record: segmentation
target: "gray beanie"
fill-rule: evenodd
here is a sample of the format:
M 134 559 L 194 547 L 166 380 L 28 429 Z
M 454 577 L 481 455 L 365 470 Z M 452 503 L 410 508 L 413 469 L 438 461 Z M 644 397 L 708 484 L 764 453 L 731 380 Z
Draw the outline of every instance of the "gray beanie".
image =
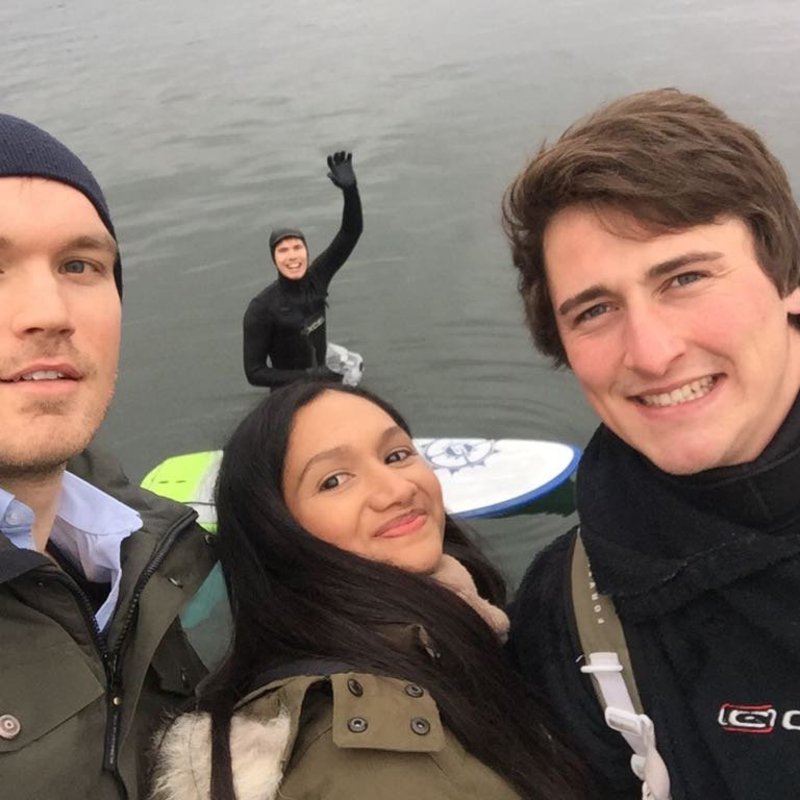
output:
M 116 241 L 116 236 L 103 193 L 92 174 L 78 157 L 48 133 L 29 122 L 10 115 L 0 114 L 0 177 L 40 177 L 63 183 L 76 189 L 89 199 L 109 233 Z M 121 260 L 118 254 L 114 266 L 114 279 L 121 298 L 122 292 Z

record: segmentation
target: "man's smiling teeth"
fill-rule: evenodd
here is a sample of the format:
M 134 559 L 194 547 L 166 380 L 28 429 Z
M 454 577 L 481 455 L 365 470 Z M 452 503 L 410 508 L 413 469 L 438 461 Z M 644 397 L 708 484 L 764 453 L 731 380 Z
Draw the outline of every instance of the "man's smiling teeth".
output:
M 647 406 L 665 407 L 677 405 L 703 397 L 711 391 L 716 379 L 709 375 L 705 377 L 687 384 L 670 392 L 652 395 L 640 395 L 638 398 L 640 402 Z
M 24 374 L 16 380 L 24 381 L 54 380 L 67 377 L 63 373 L 53 370 L 42 370 Z

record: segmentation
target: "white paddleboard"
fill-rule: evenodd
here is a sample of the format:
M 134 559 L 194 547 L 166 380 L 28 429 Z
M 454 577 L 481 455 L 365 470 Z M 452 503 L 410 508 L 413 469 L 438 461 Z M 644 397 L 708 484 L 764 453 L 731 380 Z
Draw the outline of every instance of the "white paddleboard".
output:
M 577 466 L 581 453 L 577 447 L 556 442 L 531 440 L 464 438 L 414 438 L 414 445 L 432 466 L 442 486 L 445 507 L 450 513 L 463 518 L 473 518 L 505 516 L 521 510 L 557 487 L 570 477 Z M 141 486 L 156 493 L 193 506 L 198 511 L 200 524 L 212 530 L 217 525 L 213 499 L 214 485 L 221 458 L 221 451 L 206 451 L 167 458 L 144 477 Z
M 461 438 L 437 438 L 433 439 L 414 439 L 415 446 L 432 466 L 442 486 L 446 509 L 452 514 L 468 518 L 503 516 L 525 507 L 563 483 L 576 469 L 581 453 L 577 447 L 556 442 L 532 440 Z

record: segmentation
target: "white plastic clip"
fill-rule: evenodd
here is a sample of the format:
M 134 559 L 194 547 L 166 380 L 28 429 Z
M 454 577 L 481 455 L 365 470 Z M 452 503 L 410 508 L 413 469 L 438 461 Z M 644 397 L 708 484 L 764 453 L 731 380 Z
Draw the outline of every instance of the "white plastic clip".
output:
M 606 724 L 612 729 L 622 733 L 629 733 L 644 738 L 646 729 L 652 731 L 653 727 L 652 721 L 646 715 L 633 713 L 616 707 L 607 706 L 605 710 L 605 716 Z
M 616 653 L 612 652 L 595 652 L 590 654 L 590 662 L 580 667 L 581 672 L 586 674 L 609 673 L 615 672 L 618 673 L 622 672 L 623 668 L 619 661 Z
M 653 722 L 647 715 L 631 713 L 620 708 L 606 707 L 605 718 L 608 726 L 624 735 L 637 737 L 640 745 L 631 757 L 631 768 L 635 775 L 643 782 L 642 791 L 642 800 L 671 800 L 669 775 L 665 763 L 656 749 L 655 732 Z

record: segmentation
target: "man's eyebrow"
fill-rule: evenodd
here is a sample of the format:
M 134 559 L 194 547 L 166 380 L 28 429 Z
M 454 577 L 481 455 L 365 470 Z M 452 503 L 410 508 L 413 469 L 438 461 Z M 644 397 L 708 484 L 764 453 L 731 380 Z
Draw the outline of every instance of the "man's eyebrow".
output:
M 666 276 L 689 265 L 702 262 L 717 260 L 723 257 L 724 253 L 713 251 L 697 251 L 686 253 L 682 255 L 651 266 L 646 273 L 646 279 L 653 279 Z M 566 315 L 576 307 L 584 304 L 614 294 L 609 288 L 602 284 L 595 284 L 564 301 L 558 308 L 558 314 L 562 316 Z
M 606 297 L 611 293 L 609 289 L 601 284 L 595 284 L 564 301 L 558 308 L 558 314 L 562 316 L 566 315 L 576 307 L 601 298 Z
M 68 240 L 59 248 L 63 251 L 76 250 L 94 250 L 106 252 L 116 258 L 118 254 L 118 248 L 116 242 L 110 235 L 104 234 L 97 235 L 81 235 Z M 0 235 L 0 250 L 10 250 L 14 248 L 14 242 L 10 239 L 4 236 Z
M 713 251 L 693 251 L 660 263 L 649 268 L 646 274 L 648 278 L 655 278 L 662 277 L 686 266 L 697 263 L 717 260 L 723 257 L 724 253 Z
M 76 249 L 81 250 L 96 250 L 103 251 L 115 257 L 119 254 L 117 244 L 110 235 L 104 234 L 102 235 L 82 235 L 69 240 L 61 249 L 65 251 Z

